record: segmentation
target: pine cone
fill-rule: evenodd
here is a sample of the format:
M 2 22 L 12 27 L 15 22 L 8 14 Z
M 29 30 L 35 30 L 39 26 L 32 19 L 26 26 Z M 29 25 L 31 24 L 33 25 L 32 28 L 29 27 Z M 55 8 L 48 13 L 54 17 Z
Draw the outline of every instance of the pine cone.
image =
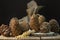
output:
M 58 20 L 52 19 L 49 21 L 49 23 L 51 27 L 51 31 L 54 32 L 59 32 L 59 23 L 56 21 Z
M 42 15 L 40 15 L 38 19 L 39 19 L 39 23 L 40 25 L 45 21 L 45 17 Z
M 24 19 L 21 24 L 20 22 L 20 26 L 24 29 L 22 31 L 24 32 L 29 30 L 29 25 Z
M 10 36 L 10 28 L 6 25 L 2 24 L 1 27 L 0 31 L 1 35 L 8 37 Z
M 22 33 L 22 30 L 19 24 L 19 22 L 17 18 L 12 18 L 10 21 L 9 28 L 10 26 L 13 36 L 17 36 Z
M 39 25 L 38 16 L 34 14 L 33 14 L 30 19 L 30 23 L 28 24 L 30 24 L 30 28 L 35 30 L 37 33 L 39 30 Z
M 43 22 L 40 27 L 40 32 L 42 33 L 46 33 L 50 31 L 50 26 L 48 22 Z

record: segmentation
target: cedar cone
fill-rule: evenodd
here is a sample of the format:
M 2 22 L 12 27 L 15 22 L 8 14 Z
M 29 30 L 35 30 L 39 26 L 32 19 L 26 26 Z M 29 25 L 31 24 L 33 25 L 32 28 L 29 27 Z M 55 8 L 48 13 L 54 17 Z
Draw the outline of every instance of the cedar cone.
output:
M 45 17 L 43 15 L 39 15 L 39 19 L 38 17 L 39 21 L 40 26 L 45 20 Z
M 19 22 L 17 18 L 15 17 L 16 18 L 12 18 L 10 21 L 9 28 L 10 26 L 13 36 L 17 36 L 21 34 L 22 32 L 22 30 L 19 24 Z
M 0 31 L 1 35 L 8 37 L 10 37 L 10 32 L 11 32 L 10 28 L 6 25 L 2 24 L 0 28 L 1 28 Z
M 22 31 L 24 32 L 29 30 L 29 25 L 24 19 L 20 24 L 20 26 L 24 29 Z
M 38 16 L 34 14 L 33 14 L 30 19 L 29 25 L 30 23 L 30 28 L 35 30 L 37 33 L 39 30 L 39 25 Z
M 50 31 L 50 26 L 48 22 L 43 22 L 40 27 L 40 32 L 42 33 L 46 33 Z
M 50 27 L 51 25 L 51 31 L 53 32 L 57 32 L 55 33 L 59 32 L 59 23 L 56 21 L 58 20 L 52 19 L 49 21 Z

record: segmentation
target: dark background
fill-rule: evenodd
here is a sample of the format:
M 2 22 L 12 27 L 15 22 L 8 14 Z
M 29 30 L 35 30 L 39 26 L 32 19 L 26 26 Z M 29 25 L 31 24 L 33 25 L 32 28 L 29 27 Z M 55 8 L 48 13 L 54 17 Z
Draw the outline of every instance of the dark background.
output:
M 14 17 L 21 18 L 27 15 L 26 11 L 27 5 L 27 3 L 31 1 L 32 0 L 0 0 L 0 25 L 3 24 L 8 24 L 11 18 Z M 54 19 L 58 20 L 59 24 L 60 23 L 60 19 L 59 16 L 60 18 L 59 12 L 60 14 L 60 1 L 58 0 L 35 0 L 39 6 L 40 5 L 46 6 L 40 11 L 39 12 L 39 13 L 45 16 L 47 21 L 53 18 L 56 18 Z

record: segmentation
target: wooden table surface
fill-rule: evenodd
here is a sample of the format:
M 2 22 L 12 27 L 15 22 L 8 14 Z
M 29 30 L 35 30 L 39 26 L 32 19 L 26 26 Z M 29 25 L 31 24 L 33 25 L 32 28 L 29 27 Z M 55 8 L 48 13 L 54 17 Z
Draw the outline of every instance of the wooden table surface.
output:
M 60 40 L 60 35 L 56 36 L 52 36 L 48 37 L 31 37 L 20 39 L 22 38 L 18 39 L 14 37 L 6 37 L 0 36 L 0 40 Z

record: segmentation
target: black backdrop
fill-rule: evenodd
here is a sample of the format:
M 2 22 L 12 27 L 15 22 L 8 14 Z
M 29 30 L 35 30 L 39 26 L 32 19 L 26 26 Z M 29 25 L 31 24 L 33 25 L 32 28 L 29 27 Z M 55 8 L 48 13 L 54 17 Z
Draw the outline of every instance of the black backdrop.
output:
M 22 17 L 27 15 L 26 10 L 27 6 L 26 8 L 28 2 L 32 0 L 0 0 L 0 25 L 3 24 L 8 24 L 11 18 L 13 17 L 22 18 Z M 58 0 L 34 0 L 39 4 L 37 5 L 41 5 L 46 6 L 40 11 L 39 12 L 39 13 L 45 16 L 47 21 L 53 18 L 57 19 L 60 24 L 60 20 L 59 16 L 60 18 L 59 12 L 60 14 L 60 4 L 59 6 L 60 1 Z

